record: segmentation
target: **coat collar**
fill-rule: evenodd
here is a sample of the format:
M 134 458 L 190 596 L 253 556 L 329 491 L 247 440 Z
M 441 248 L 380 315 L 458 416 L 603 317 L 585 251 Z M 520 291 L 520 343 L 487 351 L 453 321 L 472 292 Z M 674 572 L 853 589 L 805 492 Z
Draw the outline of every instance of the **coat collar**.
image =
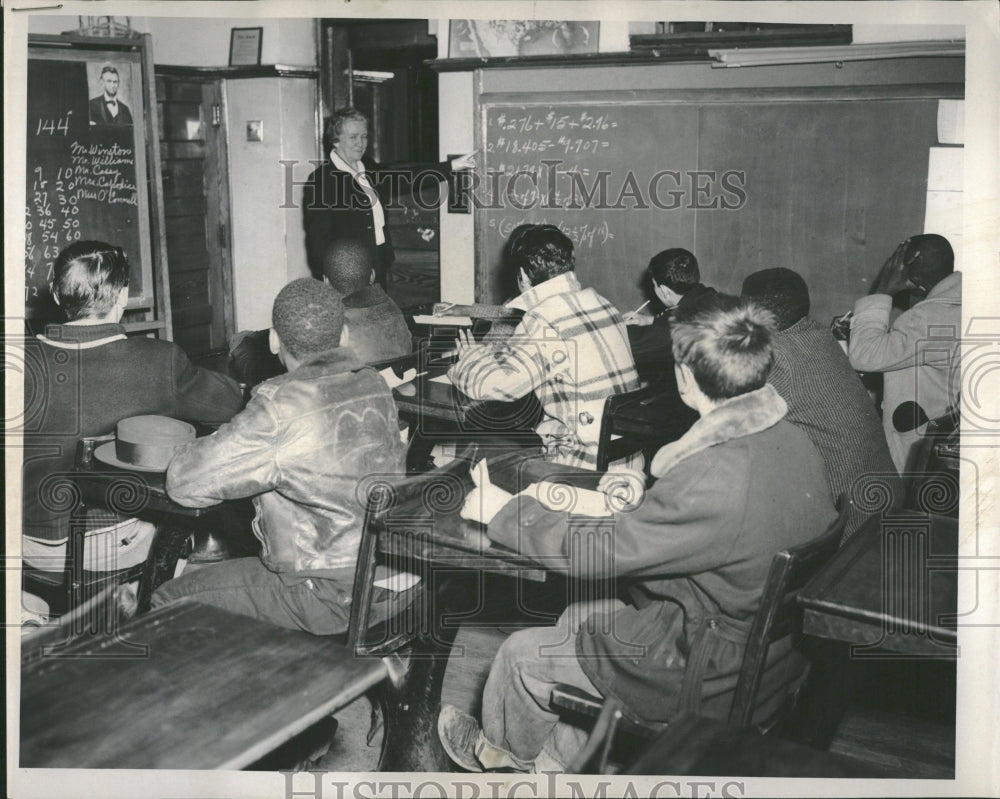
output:
M 770 384 L 765 384 L 762 388 L 724 401 L 698 420 L 682 438 L 661 448 L 652 461 L 650 473 L 657 478 L 662 477 L 681 461 L 716 445 L 763 431 L 777 424 L 787 413 L 787 404 Z
M 955 299 L 960 300 L 962 284 L 961 272 L 955 271 L 936 284 L 929 292 L 925 300 L 938 300 L 942 299 L 947 300 Z
M 566 293 L 579 291 L 581 287 L 576 275 L 571 271 L 556 276 L 533 287 L 507 303 L 507 307 L 526 311 L 546 300 L 553 296 Z
M 337 154 L 332 148 L 329 154 L 331 162 L 334 166 L 342 171 L 348 172 L 352 174 L 358 174 L 365 171 L 365 166 L 361 160 L 352 165 Z
M 46 326 L 44 334 L 39 334 L 35 337 L 40 341 L 55 347 L 71 349 L 87 349 L 104 345 L 112 342 L 126 339 L 126 329 L 120 324 L 108 323 L 92 325 L 52 324 Z

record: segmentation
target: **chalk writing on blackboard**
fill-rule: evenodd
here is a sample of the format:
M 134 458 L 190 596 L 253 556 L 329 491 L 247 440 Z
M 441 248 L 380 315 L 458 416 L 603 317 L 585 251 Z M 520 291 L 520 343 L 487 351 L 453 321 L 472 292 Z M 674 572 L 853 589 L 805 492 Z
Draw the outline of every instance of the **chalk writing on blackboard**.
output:
M 94 123 L 93 113 L 87 107 L 103 62 L 47 59 L 29 59 L 27 115 L 27 155 L 25 225 L 25 302 L 29 315 L 46 318 L 57 312 L 48 293 L 56 257 L 67 245 L 79 240 L 101 240 L 123 248 L 130 262 L 130 296 L 143 296 L 146 290 L 142 262 L 142 239 L 146 210 L 143 187 L 138 185 L 137 137 L 142 128 L 131 124 Z M 131 67 L 122 61 L 114 73 L 103 65 L 105 82 L 119 74 L 126 88 L 135 82 Z M 118 92 L 119 118 L 127 111 Z

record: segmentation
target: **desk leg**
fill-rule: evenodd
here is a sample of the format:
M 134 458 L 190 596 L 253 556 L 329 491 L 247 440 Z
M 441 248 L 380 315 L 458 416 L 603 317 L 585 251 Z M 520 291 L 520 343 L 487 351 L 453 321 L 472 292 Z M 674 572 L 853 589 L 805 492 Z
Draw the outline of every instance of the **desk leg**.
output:
M 408 673 L 402 685 L 396 689 L 390 681 L 385 681 L 376 689 L 383 713 L 385 728 L 382 757 L 379 766 L 379 771 L 422 772 L 448 772 L 453 770 L 453 765 L 441 746 L 437 733 L 437 721 L 441 704 L 441 690 L 450 652 L 450 642 L 433 641 L 420 639 L 414 646 Z
M 168 580 L 173 578 L 177 563 L 183 551 L 190 531 L 176 527 L 168 522 L 161 521 L 155 536 L 140 580 L 137 601 L 137 613 L 145 613 L 150 609 L 151 595 L 154 590 Z
M 811 665 L 810 674 L 801 692 L 797 708 L 781 736 L 817 749 L 827 750 L 842 719 L 850 697 L 852 672 L 849 656 L 849 645 L 842 642 L 808 637 L 802 644 L 803 651 L 807 652 Z

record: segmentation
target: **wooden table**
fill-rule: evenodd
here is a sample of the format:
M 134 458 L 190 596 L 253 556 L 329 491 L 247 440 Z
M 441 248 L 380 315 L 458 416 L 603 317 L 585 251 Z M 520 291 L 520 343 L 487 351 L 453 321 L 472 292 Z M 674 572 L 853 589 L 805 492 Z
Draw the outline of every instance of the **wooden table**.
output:
M 804 610 L 803 630 L 806 634 L 851 643 L 851 657 L 886 656 L 887 652 L 919 657 L 954 658 L 957 654 L 957 519 L 927 514 L 873 515 L 872 516 L 838 552 L 824 570 L 800 592 L 798 600 Z
M 463 477 L 460 486 L 449 482 L 438 487 L 439 493 L 430 487 L 420 495 L 393 508 L 386 514 L 378 533 L 379 549 L 384 553 L 433 565 L 485 571 L 494 573 L 516 575 L 538 581 L 546 580 L 546 570 L 530 559 L 497 544 L 484 545 L 487 526 L 461 517 L 460 513 L 466 495 L 473 485 L 470 477 Z M 533 453 L 514 452 L 489 461 L 491 482 L 515 495 L 532 483 L 545 479 L 554 480 L 585 488 L 595 488 L 601 475 L 592 471 L 546 462 Z
M 84 638 L 22 669 L 20 767 L 30 768 L 239 769 L 251 764 L 317 721 L 339 709 L 387 676 L 387 665 L 378 659 L 357 657 L 333 639 L 285 629 L 185 599 L 132 620 L 113 634 Z

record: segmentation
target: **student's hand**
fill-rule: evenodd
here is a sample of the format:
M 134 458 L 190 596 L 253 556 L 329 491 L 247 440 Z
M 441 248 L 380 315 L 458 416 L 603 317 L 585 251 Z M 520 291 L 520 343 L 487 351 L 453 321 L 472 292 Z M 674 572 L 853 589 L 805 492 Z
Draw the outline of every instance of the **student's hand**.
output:
M 908 284 L 904 259 L 904 255 L 909 243 L 909 239 L 899 244 L 890 257 L 885 262 L 871 288 L 869 294 L 881 294 L 894 295 L 908 288 Z
M 456 351 L 459 361 L 468 353 L 483 346 L 482 344 L 476 342 L 471 330 L 467 329 L 460 329 L 456 341 Z
M 655 320 L 655 316 L 651 313 L 645 310 L 631 315 L 625 319 L 627 326 L 647 326 L 652 325 Z
M 608 472 L 602 476 L 596 490 L 603 492 L 608 498 L 608 504 L 611 510 L 617 512 L 633 509 L 639 506 L 643 500 L 645 489 L 645 478 L 643 474 L 632 470 L 621 469 Z
M 476 150 L 471 153 L 466 154 L 454 159 L 450 163 L 451 169 L 454 171 L 458 170 L 473 169 L 475 168 L 475 158 Z
M 459 516 L 488 525 L 493 518 L 514 495 L 491 483 L 486 460 L 484 459 L 474 465 L 469 472 L 476 487 L 468 493 Z

